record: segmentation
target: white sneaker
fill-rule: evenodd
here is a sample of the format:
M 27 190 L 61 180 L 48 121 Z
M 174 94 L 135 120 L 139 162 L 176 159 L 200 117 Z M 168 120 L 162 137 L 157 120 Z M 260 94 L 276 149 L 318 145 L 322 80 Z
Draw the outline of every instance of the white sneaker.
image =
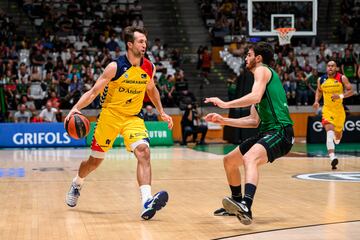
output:
M 142 214 L 141 212 L 141 217 L 145 220 L 149 220 L 155 215 L 156 211 L 158 211 L 165 206 L 168 200 L 168 193 L 165 191 L 161 191 L 157 193 L 153 196 L 154 197 L 148 199 L 144 204 Z
M 77 204 L 78 199 L 80 195 L 81 186 L 76 184 L 75 182 L 72 182 L 70 189 L 66 196 L 66 201 L 67 205 L 71 207 L 75 207 Z

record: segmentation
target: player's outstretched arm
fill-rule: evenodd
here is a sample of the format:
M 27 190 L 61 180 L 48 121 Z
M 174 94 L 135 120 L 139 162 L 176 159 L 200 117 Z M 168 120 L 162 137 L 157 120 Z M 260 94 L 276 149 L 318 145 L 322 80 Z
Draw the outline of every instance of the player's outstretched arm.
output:
M 204 119 L 209 122 L 217 123 L 217 124 L 229 126 L 241 128 L 257 128 L 260 122 L 260 119 L 254 105 L 252 105 L 250 111 L 250 115 L 249 115 L 245 117 L 234 119 L 236 118 L 229 118 L 223 117 L 220 115 L 216 113 L 210 113 L 205 116 Z
M 171 129 L 172 129 L 173 125 L 173 121 L 171 117 L 165 113 L 163 108 L 162 105 L 160 95 L 155 85 L 154 81 L 151 80 L 147 85 L 147 93 L 150 99 L 155 106 L 160 115 L 160 116 L 162 119 L 164 121 L 168 123 L 168 128 Z M 154 70 L 154 74 L 156 71 L 157 70 Z
M 78 112 L 82 109 L 89 105 L 100 93 L 111 80 L 115 75 L 117 70 L 117 66 L 116 62 L 112 62 L 106 67 L 104 71 L 97 80 L 95 84 L 90 90 L 83 94 L 79 100 L 73 107 L 70 111 L 65 119 L 66 121 L 70 116 L 70 115 L 76 112 Z
M 248 94 L 238 99 L 233 100 L 228 102 L 225 102 L 216 97 L 206 98 L 205 99 L 205 103 L 212 103 L 216 106 L 220 107 L 221 108 L 231 108 L 248 107 L 252 105 L 260 102 L 265 91 L 266 87 L 267 84 L 271 77 L 271 73 L 269 69 L 267 67 L 261 66 L 255 70 L 254 75 L 254 83 L 252 89 L 252 91 Z

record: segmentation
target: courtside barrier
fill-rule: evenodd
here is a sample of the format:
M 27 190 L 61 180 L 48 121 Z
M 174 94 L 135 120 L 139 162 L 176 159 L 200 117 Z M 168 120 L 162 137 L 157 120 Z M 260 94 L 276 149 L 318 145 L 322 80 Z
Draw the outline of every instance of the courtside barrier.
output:
M 76 140 L 69 137 L 64 128 L 63 123 L 0 123 L 0 147 L 74 147 L 85 146 L 86 144 L 85 137 L 84 139 Z

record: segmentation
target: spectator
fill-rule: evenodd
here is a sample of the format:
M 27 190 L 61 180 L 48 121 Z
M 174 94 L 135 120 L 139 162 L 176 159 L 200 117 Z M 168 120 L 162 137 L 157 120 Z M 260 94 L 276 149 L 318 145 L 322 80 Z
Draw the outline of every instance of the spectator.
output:
M 158 121 L 158 117 L 156 113 L 154 111 L 153 107 L 151 105 L 147 105 L 145 109 L 144 117 L 144 121 Z
M 20 104 L 19 107 L 19 111 L 17 111 L 14 115 L 14 119 L 15 123 L 29 123 L 30 121 L 31 115 L 32 114 L 27 111 L 26 110 L 26 105 L 24 104 Z
M 201 138 L 199 143 L 197 144 L 202 145 L 206 144 L 205 143 L 205 139 L 208 128 L 206 124 L 202 121 L 201 120 L 198 113 L 196 109 L 196 105 L 194 104 L 188 104 L 186 107 L 184 114 L 181 121 L 182 136 L 182 140 L 181 145 L 186 145 L 187 143 L 187 137 L 192 135 L 192 139 L 195 143 L 197 136 L 198 133 L 201 133 Z
M 51 103 L 49 100 L 46 104 L 46 108 L 42 110 L 39 116 L 40 117 L 41 117 L 44 122 L 57 122 L 56 115 L 58 111 L 56 110 L 58 109 L 53 108 Z
M 230 101 L 236 99 L 237 82 L 237 77 L 233 72 L 227 80 L 228 99 Z
M 211 64 L 211 53 L 209 53 L 209 50 L 207 46 L 205 46 L 201 55 L 201 60 L 202 64 L 201 65 L 203 80 L 207 85 L 210 84 L 209 79 L 208 81 L 208 76 L 210 72 Z

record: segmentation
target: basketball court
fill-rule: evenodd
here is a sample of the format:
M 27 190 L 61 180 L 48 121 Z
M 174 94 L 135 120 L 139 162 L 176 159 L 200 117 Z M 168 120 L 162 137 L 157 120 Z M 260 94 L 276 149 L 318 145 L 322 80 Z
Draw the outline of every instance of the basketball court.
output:
M 77 207 L 71 208 L 65 204 L 65 195 L 80 163 L 89 153 L 88 148 L 28 149 L 0 149 L 0 197 L 2 204 L 0 227 L 0 239 L 164 239 L 347 239 L 357 239 L 360 234 L 360 194 L 359 190 L 360 174 L 359 152 L 355 146 L 350 145 L 341 151 L 339 169 L 335 171 L 330 171 L 330 164 L 322 154 L 321 146 L 315 147 L 317 154 L 313 154 L 312 148 L 304 144 L 297 144 L 289 155 L 262 167 L 260 181 L 253 209 L 254 223 L 249 226 L 242 225 L 235 217 L 225 217 L 213 216 L 213 211 L 221 206 L 221 199 L 229 193 L 222 162 L 223 154 L 233 149 L 234 145 L 213 144 L 203 147 L 154 147 L 151 152 L 153 172 L 153 193 L 163 189 L 168 191 L 170 196 L 168 205 L 149 221 L 140 220 L 140 207 L 139 192 L 136 180 L 136 159 L 122 148 L 112 149 L 101 166 L 87 178 Z

